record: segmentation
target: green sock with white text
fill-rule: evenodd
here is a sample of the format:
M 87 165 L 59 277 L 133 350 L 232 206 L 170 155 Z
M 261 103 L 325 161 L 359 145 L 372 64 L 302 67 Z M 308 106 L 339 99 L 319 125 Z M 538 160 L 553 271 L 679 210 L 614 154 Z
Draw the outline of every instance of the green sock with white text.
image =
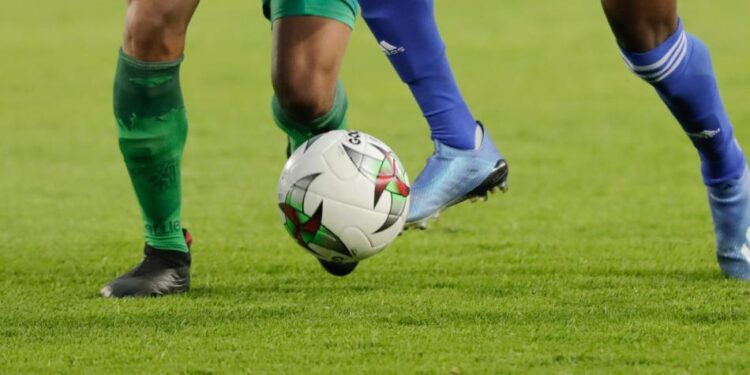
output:
M 187 119 L 179 81 L 179 71 L 182 58 L 169 62 L 143 62 L 128 56 L 120 50 L 114 89 L 114 110 L 118 128 L 119 145 L 142 211 L 146 243 L 157 249 L 177 250 L 187 252 L 188 248 L 183 235 L 180 220 L 181 200 L 180 165 L 187 134 Z

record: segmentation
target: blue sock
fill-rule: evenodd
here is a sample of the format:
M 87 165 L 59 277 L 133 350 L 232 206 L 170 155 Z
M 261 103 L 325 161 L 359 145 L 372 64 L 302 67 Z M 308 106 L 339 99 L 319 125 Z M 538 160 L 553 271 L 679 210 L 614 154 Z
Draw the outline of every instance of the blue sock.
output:
M 386 54 L 403 82 L 408 84 L 413 94 L 430 126 L 432 138 L 454 148 L 465 149 L 475 149 L 476 123 L 457 86 L 445 52 L 445 46 L 440 36 L 434 15 L 434 7 L 433 0 L 359 0 L 362 15 L 382 49 Z
M 722 102 L 713 69 L 709 52 L 705 45 L 693 35 L 686 33 L 680 19 L 676 32 L 660 45 L 649 52 L 639 53 L 622 52 L 628 67 L 638 76 L 651 84 L 671 111 L 689 137 L 700 155 L 702 175 L 705 185 L 717 185 L 742 176 L 745 168 L 745 158 L 733 135 L 733 129 Z

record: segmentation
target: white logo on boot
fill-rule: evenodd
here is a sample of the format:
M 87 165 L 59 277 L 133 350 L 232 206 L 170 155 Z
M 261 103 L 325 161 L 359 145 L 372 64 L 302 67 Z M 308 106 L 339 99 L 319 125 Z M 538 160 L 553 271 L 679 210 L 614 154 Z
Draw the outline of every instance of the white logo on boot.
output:
M 740 251 L 744 258 L 750 263 L 750 249 L 747 244 L 750 239 L 750 228 L 749 226 L 746 232 L 745 241 L 742 246 Z

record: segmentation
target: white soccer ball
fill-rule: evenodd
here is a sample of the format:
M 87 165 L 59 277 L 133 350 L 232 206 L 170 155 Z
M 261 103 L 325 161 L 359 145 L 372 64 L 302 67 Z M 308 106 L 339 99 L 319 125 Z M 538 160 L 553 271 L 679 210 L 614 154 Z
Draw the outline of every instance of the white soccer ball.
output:
M 316 257 L 329 262 L 348 263 L 362 260 L 377 254 L 396 238 L 403 228 L 409 205 L 409 182 L 405 170 L 393 151 L 379 140 L 365 133 L 349 130 L 330 131 L 312 138 L 298 148 L 287 161 L 282 171 L 278 187 L 278 202 L 284 227 L 297 243 Z

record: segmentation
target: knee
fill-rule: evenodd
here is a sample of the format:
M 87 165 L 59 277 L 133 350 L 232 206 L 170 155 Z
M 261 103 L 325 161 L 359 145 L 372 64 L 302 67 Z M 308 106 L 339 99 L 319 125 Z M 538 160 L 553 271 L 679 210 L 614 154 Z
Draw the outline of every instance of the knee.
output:
M 162 10 L 144 6 L 138 6 L 139 1 L 133 1 L 128 10 L 125 29 L 123 47 L 127 54 L 137 59 L 147 61 L 167 61 L 174 60 L 180 57 L 184 48 L 187 20 L 181 20 L 166 10 Z
M 295 73 L 289 72 L 289 74 L 274 74 L 273 81 L 274 90 L 281 107 L 294 119 L 301 122 L 310 122 L 324 115 L 330 111 L 334 101 L 336 80 L 328 77 L 324 74 L 318 73 L 308 73 L 303 71 Z

